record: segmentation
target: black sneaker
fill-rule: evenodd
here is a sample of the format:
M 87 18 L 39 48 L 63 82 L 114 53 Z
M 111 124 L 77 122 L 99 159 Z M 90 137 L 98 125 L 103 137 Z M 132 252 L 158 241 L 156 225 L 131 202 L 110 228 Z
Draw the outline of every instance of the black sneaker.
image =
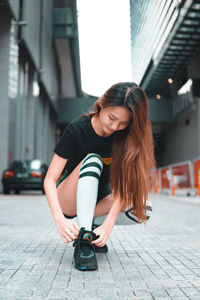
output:
M 79 232 L 79 235 L 77 239 L 74 243 L 75 248 L 74 253 L 74 258 L 75 268 L 79 270 L 85 271 L 90 270 L 96 270 L 97 268 L 97 263 L 94 246 L 91 242 L 92 241 L 98 238 L 94 232 L 87 230 L 84 229 L 86 228 L 81 228 Z
M 108 248 L 106 244 L 102 247 L 99 247 L 95 245 L 94 244 L 95 252 L 98 253 L 107 253 L 108 252 Z M 101 225 L 99 225 L 94 224 L 94 222 L 93 222 L 92 226 L 92 230 L 93 230 L 99 226 Z
M 106 244 L 102 247 L 101 247 L 94 245 L 95 252 L 98 253 L 107 253 L 108 252 L 108 248 Z

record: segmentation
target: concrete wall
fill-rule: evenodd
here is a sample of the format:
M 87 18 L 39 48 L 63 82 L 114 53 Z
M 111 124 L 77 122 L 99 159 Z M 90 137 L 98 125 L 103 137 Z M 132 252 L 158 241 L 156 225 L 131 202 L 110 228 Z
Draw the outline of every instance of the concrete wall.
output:
M 61 92 L 60 90 L 61 95 L 59 95 L 63 98 L 67 98 L 76 97 L 76 91 L 74 74 L 73 67 L 73 63 L 71 59 L 70 41 L 67 39 L 55 39 L 55 43 L 57 50 L 58 54 L 58 58 L 61 72 L 62 75 L 60 79 L 61 81 Z
M 35 141 L 34 145 L 35 149 L 34 154 L 35 158 L 39 158 L 43 160 L 48 164 L 49 164 L 52 156 L 56 141 L 56 117 L 54 112 L 51 107 L 46 100 L 46 96 L 42 90 L 41 93 L 39 97 L 35 98 L 35 127 L 34 131 L 35 135 Z
M 83 114 L 87 113 L 91 110 L 93 109 L 93 105 L 97 98 L 93 97 L 83 97 L 81 98 L 64 98 L 60 99 L 59 104 L 59 115 L 58 122 L 61 123 L 69 122 Z
M 8 0 L 9 4 L 10 7 L 13 15 L 17 20 L 19 19 L 20 7 L 20 0 Z
M 158 123 L 169 123 L 174 121 L 173 113 L 172 108 L 172 101 L 169 99 L 165 99 L 157 100 L 152 98 L 148 98 L 149 102 L 149 120 L 150 118 L 151 122 Z
M 33 87 L 34 75 L 34 71 L 30 66 L 30 71 L 29 75 L 27 95 L 26 102 L 26 108 L 25 115 L 26 121 L 25 121 L 27 125 L 26 124 L 25 137 L 25 156 L 27 159 L 31 159 L 34 158 L 35 153 L 34 152 L 34 143 L 36 142 L 34 138 L 34 133 L 35 125 L 34 127 L 35 119 L 35 111 L 34 102 Z
M 40 79 L 45 88 L 52 105 L 57 112 L 58 106 L 58 90 L 59 88 L 57 64 L 57 55 L 54 48 L 52 37 L 53 36 L 52 29 L 52 16 L 53 0 L 48 1 L 42 1 L 42 24 L 40 30 L 42 30 L 42 39 L 41 43 L 42 43 L 41 51 L 40 56 L 41 54 L 41 65 L 42 71 Z
M 47 69 L 52 76 L 47 76 L 44 83 L 41 78 L 35 65 L 30 58 L 31 54 L 24 44 L 17 44 L 16 40 L 17 36 L 16 26 L 13 25 L 11 14 L 6 6 L 0 8 L 0 176 L 13 160 L 24 159 L 31 159 L 36 158 L 43 159 L 47 164 L 50 162 L 56 140 L 56 122 L 57 116 L 55 107 L 57 106 L 57 93 L 58 71 L 56 68 L 56 56 L 52 42 L 50 44 L 50 33 L 48 37 L 49 42 L 47 46 L 52 45 L 50 50 L 51 56 L 46 56 L 46 66 L 49 58 L 49 64 L 53 64 L 53 68 Z M 40 87 L 40 91 L 38 95 L 34 95 L 33 82 L 37 82 Z M 50 95 L 47 85 L 53 89 L 55 93 Z M 0 193 L 2 190 L 2 186 L 0 181 Z M 52 7 L 50 8 L 49 16 L 52 11 Z M 51 20 L 48 25 L 51 27 Z M 54 84 L 51 83 L 54 78 Z
M 22 16 L 23 20 L 28 24 L 21 27 L 21 31 L 22 39 L 25 44 L 28 51 L 34 63 L 34 65 L 37 71 L 40 72 L 40 80 L 45 88 L 52 105 L 56 111 L 58 106 L 57 100 L 58 98 L 58 85 L 59 87 L 57 68 L 57 59 L 55 54 L 55 50 L 53 46 L 52 39 L 53 34 L 52 31 L 52 20 L 53 0 L 44 1 L 40 0 L 34 1 L 23 1 L 22 9 Z
M 165 135 L 165 152 L 161 153 L 161 157 L 159 159 L 161 167 L 162 166 L 182 161 L 187 160 L 192 160 L 200 156 L 200 147 L 199 143 L 200 137 L 200 103 L 196 102 L 195 106 L 183 115 L 178 118 L 175 125 L 168 129 Z

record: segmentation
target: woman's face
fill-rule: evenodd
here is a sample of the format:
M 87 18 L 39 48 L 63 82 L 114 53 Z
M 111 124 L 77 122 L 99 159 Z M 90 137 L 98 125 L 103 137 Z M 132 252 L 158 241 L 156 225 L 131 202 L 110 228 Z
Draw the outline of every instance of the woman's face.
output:
M 101 110 L 99 114 L 99 124 L 104 134 L 104 136 L 108 136 L 112 134 L 117 131 L 125 129 L 129 124 L 132 118 L 132 114 L 131 113 L 127 108 L 120 106 L 106 106 L 108 107 L 101 108 Z

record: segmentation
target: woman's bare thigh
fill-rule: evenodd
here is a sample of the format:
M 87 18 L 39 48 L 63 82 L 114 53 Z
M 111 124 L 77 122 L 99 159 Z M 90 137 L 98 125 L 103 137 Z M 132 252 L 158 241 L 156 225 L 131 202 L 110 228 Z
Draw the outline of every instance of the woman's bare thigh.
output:
M 77 186 L 79 177 L 80 167 L 82 162 L 80 162 L 77 166 L 67 178 L 59 185 L 57 189 L 58 199 L 62 210 L 64 214 L 71 216 L 77 215 L 76 214 L 76 204 Z
M 75 216 L 77 213 L 77 187 L 79 176 L 80 169 L 82 162 L 83 161 L 81 161 L 68 177 L 59 185 L 57 189 L 58 199 L 63 213 L 69 216 Z M 95 217 L 104 215 L 108 213 L 112 205 L 114 200 L 112 196 L 113 195 L 109 195 L 107 196 L 97 203 L 95 210 Z

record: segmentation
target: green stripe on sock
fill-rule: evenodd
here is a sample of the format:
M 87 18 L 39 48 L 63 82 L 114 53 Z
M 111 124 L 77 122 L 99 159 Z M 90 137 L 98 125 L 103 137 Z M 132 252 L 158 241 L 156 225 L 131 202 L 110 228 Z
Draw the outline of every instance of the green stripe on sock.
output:
M 82 166 L 80 170 L 81 171 L 86 168 L 89 167 L 96 167 L 101 171 L 102 170 L 101 166 L 97 163 L 95 162 L 90 162 L 92 163 L 87 163 L 87 164 Z
M 101 177 L 95 172 L 89 171 L 91 172 L 87 171 L 89 172 L 85 172 L 79 175 L 79 178 L 86 177 L 87 176 L 92 177 L 96 177 L 98 179 Z
M 89 154 L 84 160 L 83 164 L 89 159 L 93 157 L 95 157 L 99 159 L 99 161 L 100 159 L 103 164 L 103 162 L 101 156 L 97 154 Z

